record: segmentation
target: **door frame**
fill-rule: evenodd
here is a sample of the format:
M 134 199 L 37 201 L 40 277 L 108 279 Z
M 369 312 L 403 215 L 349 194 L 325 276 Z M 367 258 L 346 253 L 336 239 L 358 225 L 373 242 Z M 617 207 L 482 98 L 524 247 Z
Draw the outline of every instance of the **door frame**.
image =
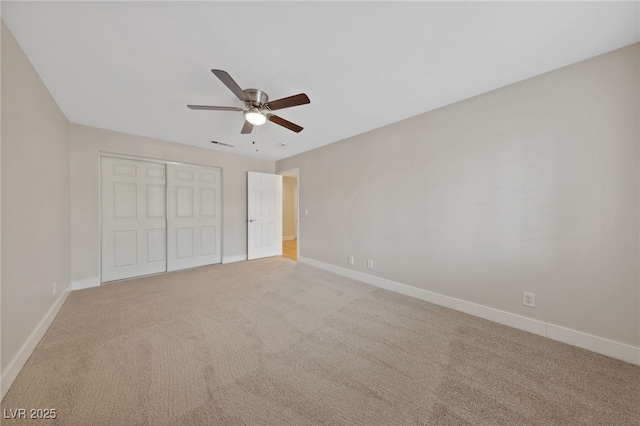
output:
M 116 281 L 102 282 L 102 250 L 103 238 L 102 193 L 102 181 L 101 162 L 103 157 L 138 161 L 142 161 L 167 165 L 171 164 L 175 165 L 198 166 L 217 168 L 220 170 L 220 209 L 221 213 L 220 220 L 221 236 L 220 234 L 221 244 L 220 252 L 221 258 L 220 264 L 224 264 L 224 205 L 224 168 L 220 166 L 216 166 L 200 163 L 189 163 L 171 160 L 166 160 L 155 158 L 137 156 L 106 151 L 99 151 L 97 160 L 98 162 L 98 190 L 97 194 L 98 200 L 98 233 L 99 237 L 98 244 L 98 259 L 99 285 L 107 284 L 120 281 Z M 168 199 L 168 184 L 165 187 L 165 203 Z M 123 279 L 123 280 L 139 278 L 137 277 Z M 161 272 L 160 274 L 169 272 Z
M 299 259 L 300 255 L 300 190 L 300 177 L 299 168 L 292 169 L 281 171 L 276 174 L 283 176 L 295 177 L 296 181 L 295 195 L 296 197 L 295 207 L 296 233 L 296 259 Z

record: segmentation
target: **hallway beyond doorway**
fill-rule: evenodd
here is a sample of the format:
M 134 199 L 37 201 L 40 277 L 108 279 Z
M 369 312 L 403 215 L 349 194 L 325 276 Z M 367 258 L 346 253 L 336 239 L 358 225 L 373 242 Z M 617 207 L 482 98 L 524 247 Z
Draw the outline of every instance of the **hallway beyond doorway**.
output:
M 292 240 L 284 241 L 283 240 L 283 245 L 282 256 L 289 259 L 296 261 L 297 259 L 297 239 Z

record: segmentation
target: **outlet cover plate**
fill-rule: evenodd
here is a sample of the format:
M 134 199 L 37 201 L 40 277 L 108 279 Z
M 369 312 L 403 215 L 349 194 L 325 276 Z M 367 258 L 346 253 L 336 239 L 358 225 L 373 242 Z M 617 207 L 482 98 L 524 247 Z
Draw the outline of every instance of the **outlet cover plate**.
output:
M 535 294 L 533 293 L 527 292 L 523 292 L 523 305 L 530 307 L 535 307 Z

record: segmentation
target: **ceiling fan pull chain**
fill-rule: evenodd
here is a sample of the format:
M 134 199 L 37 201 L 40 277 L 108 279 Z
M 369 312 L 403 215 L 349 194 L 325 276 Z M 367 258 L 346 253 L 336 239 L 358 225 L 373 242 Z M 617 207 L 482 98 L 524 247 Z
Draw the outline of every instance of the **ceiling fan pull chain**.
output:
M 259 152 L 259 149 L 257 148 L 255 140 L 257 139 L 259 131 L 259 128 L 256 128 L 254 140 L 253 141 L 253 145 L 256 146 L 255 149 L 256 152 Z

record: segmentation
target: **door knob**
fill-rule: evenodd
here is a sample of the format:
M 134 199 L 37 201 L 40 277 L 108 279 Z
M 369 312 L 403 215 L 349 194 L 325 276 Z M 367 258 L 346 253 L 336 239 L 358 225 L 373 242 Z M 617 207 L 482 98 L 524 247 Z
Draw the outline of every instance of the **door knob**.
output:
M 256 219 L 250 219 L 249 222 L 253 222 L 257 220 Z

